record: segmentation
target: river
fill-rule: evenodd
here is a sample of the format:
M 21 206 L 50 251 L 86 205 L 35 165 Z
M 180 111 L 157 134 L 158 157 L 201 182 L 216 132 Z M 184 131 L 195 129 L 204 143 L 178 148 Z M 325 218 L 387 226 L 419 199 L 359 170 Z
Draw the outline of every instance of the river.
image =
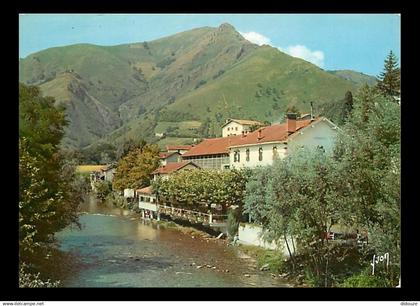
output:
M 82 230 L 73 227 L 69 227 L 56 234 L 57 241 L 61 255 L 60 260 L 52 260 L 48 269 L 60 279 L 63 287 L 288 287 L 287 283 L 279 278 L 273 278 L 269 273 L 259 271 L 251 260 L 241 256 L 236 247 L 228 246 L 220 241 L 193 236 L 182 232 L 174 228 L 164 228 L 159 225 L 140 219 L 138 214 L 128 210 L 112 207 L 97 203 L 91 199 L 88 203 L 83 204 L 80 219 Z

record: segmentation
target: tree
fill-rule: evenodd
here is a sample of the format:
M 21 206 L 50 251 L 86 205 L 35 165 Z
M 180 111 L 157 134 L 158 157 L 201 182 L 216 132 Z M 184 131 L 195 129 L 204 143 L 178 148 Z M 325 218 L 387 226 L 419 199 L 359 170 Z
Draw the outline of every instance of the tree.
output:
M 141 149 L 146 145 L 146 141 L 145 141 L 142 139 L 141 139 L 137 141 L 131 138 L 127 138 L 129 139 L 125 139 L 123 143 L 118 146 L 116 153 L 116 159 L 119 160 L 124 157 L 131 151 L 138 148 Z
M 351 113 L 353 109 L 353 96 L 351 92 L 352 91 L 347 91 L 345 95 L 343 109 L 342 116 L 342 120 L 344 123 L 347 119 L 348 121 L 349 116 Z
M 400 69 L 398 66 L 398 60 L 394 53 L 391 50 L 386 59 L 385 58 L 384 69 L 378 77 L 379 80 L 377 84 L 377 88 L 386 96 L 391 97 L 400 96 Z
M 126 188 L 139 188 L 147 186 L 150 184 L 150 176 L 153 171 L 159 167 L 160 160 L 159 157 L 159 149 L 157 145 L 147 144 L 140 148 L 136 148 L 130 151 L 123 157 L 119 161 L 117 166 L 112 185 L 113 189 L 116 190 L 121 191 Z
M 395 282 L 399 270 L 400 252 L 400 152 L 400 107 L 389 97 L 378 95 L 374 89 L 365 88 L 357 97 L 355 101 L 355 107 L 351 119 L 344 128 L 344 132 L 339 137 L 335 151 L 336 158 L 339 162 L 340 169 L 338 170 L 341 174 L 338 178 L 342 185 L 341 189 L 347 192 L 337 196 L 337 200 L 344 204 L 343 209 L 346 223 L 356 225 L 369 231 L 369 244 L 373 252 L 389 252 L 395 274 L 386 276 L 390 282 Z
M 226 212 L 228 207 L 235 205 L 242 211 L 246 180 L 248 175 L 246 170 L 231 170 L 219 171 L 211 169 L 196 169 L 189 171 L 180 171 L 172 174 L 170 179 L 166 180 L 158 180 L 153 183 L 153 189 L 158 196 L 159 201 L 178 207 L 185 207 L 203 212 L 207 212 L 210 204 L 215 204 L 221 207 L 223 212 Z
M 65 158 L 67 153 L 59 151 L 59 145 L 64 133 L 66 122 L 63 107 L 54 107 L 54 99 L 50 97 L 42 97 L 40 90 L 36 87 L 19 84 L 19 247 L 20 265 L 26 263 L 31 264 L 31 255 L 53 240 L 54 233 L 73 223 L 77 223 L 78 218 L 77 209 L 83 195 L 76 180 L 75 163 Z

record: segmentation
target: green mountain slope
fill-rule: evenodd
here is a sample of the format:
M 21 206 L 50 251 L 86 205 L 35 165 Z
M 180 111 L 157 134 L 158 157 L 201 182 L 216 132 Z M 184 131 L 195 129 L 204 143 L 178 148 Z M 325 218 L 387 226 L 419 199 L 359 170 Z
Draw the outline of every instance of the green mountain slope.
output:
M 100 46 L 81 44 L 48 49 L 32 54 L 20 61 L 20 81 L 40 86 L 44 95 L 54 96 L 58 103 L 65 103 L 70 124 L 63 145 L 80 148 L 102 141 L 117 143 L 128 137 L 143 138 L 163 145 L 167 143 L 190 143 L 196 138 L 220 135 L 220 127 L 227 117 L 250 118 L 270 122 L 282 120 L 287 107 L 295 105 L 303 112 L 310 112 L 309 102 L 313 100 L 316 110 L 342 99 L 347 90 L 355 91 L 360 84 L 351 73 L 352 79 L 340 72 L 327 72 L 303 60 L 289 56 L 269 46 L 260 47 L 247 41 L 230 24 L 223 24 L 217 28 L 205 27 L 187 31 L 153 41 L 113 46 Z M 157 137 L 155 133 L 165 133 L 170 139 Z
M 370 86 L 376 85 L 377 81 L 376 77 L 369 75 L 364 74 L 356 71 L 350 70 L 336 70 L 334 71 L 328 71 L 328 72 L 333 74 L 346 80 L 350 81 L 359 86 L 366 84 Z

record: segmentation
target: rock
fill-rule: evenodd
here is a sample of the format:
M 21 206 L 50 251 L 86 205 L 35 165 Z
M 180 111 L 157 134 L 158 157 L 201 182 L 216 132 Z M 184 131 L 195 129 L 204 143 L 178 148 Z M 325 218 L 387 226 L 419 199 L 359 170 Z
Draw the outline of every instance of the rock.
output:
M 206 267 L 208 268 L 212 268 L 212 266 L 207 264 Z
M 136 261 L 140 261 L 140 258 L 135 258 L 134 260 Z
M 226 269 L 225 272 L 228 273 L 229 271 L 230 270 Z
M 271 276 L 274 278 L 276 278 L 276 275 L 272 273 L 271 272 Z
M 264 264 L 260 269 L 260 271 L 265 271 L 269 269 L 269 264 Z
M 244 274 L 244 277 L 250 277 L 250 275 L 248 274 Z
M 213 266 L 212 269 L 216 269 L 216 266 Z
M 195 239 L 195 236 L 191 236 L 192 239 Z
M 118 262 L 115 260 L 109 260 L 109 262 L 114 263 Z
M 204 266 L 196 266 L 197 269 L 200 269 Z

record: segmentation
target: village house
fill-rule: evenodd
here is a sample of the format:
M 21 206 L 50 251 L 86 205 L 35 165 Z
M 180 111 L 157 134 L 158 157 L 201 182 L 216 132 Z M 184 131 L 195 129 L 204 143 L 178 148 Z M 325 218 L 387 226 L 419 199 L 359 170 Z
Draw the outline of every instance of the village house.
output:
M 295 114 L 288 114 L 286 123 L 263 127 L 252 133 L 246 134 L 237 139 L 229 146 L 230 168 L 242 168 L 246 167 L 251 168 L 258 166 L 272 165 L 274 160 L 283 158 L 297 149 L 302 147 L 311 148 L 321 148 L 328 153 L 332 151 L 338 127 L 327 118 L 321 117 L 314 119 L 297 120 Z
M 250 132 L 251 132 L 252 127 L 259 127 L 264 126 L 264 124 L 260 122 L 252 120 L 232 119 L 227 119 L 225 123 L 222 127 L 222 137 L 234 136 L 237 135 L 246 134 Z
M 231 143 L 232 139 L 237 138 L 242 136 L 228 136 L 230 137 L 213 138 L 204 140 L 200 143 L 191 148 L 189 151 L 183 154 L 182 159 L 185 161 L 189 161 L 193 162 L 201 168 L 206 169 L 222 169 L 229 168 L 229 151 L 228 149 Z
M 320 147 L 327 151 L 331 151 L 334 143 L 337 132 L 337 126 L 326 118 L 322 117 L 311 119 L 302 120 L 297 118 L 295 114 L 289 114 L 286 123 L 273 125 L 259 128 L 256 132 L 241 133 L 241 135 L 207 139 L 192 148 L 182 156 L 183 160 L 193 162 L 202 168 L 211 169 L 224 169 L 262 166 L 271 165 L 276 158 L 283 158 L 288 154 L 301 147 Z
M 117 165 L 115 164 L 111 164 L 101 169 L 102 175 L 105 181 L 112 182 L 113 178 L 115 174 Z
M 154 181 L 155 179 L 156 181 L 158 177 L 165 179 L 166 179 L 172 174 L 175 172 L 182 170 L 188 170 L 201 168 L 194 163 L 189 161 L 181 161 L 183 162 L 169 163 L 157 169 L 153 172 L 152 173 Z
M 138 208 L 139 208 L 141 212 L 142 218 L 149 218 L 151 219 L 156 218 L 159 220 L 158 208 L 156 195 L 153 194 L 153 191 L 151 186 L 150 186 L 142 188 L 136 190 L 136 194 L 139 200 Z
M 175 151 L 171 152 L 160 152 L 159 155 L 161 165 L 164 166 L 170 163 L 177 163 L 181 162 L 181 155 L 179 152 Z

